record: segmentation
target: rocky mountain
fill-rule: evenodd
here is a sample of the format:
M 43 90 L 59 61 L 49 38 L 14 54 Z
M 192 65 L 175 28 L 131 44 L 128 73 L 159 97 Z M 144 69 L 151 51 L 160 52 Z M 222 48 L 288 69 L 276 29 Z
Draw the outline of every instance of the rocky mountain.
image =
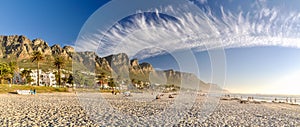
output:
M 58 45 L 49 46 L 48 43 L 41 39 L 35 39 L 31 41 L 31 40 L 26 37 L 22 35 L 21 36 L 17 35 L 12 35 L 10 36 L 0 36 L 0 58 L 11 58 L 26 59 L 30 58 L 30 57 L 34 50 L 35 51 L 40 51 L 46 56 L 64 55 L 68 57 L 69 58 L 71 58 L 71 54 L 74 52 L 74 48 L 73 48 L 69 46 L 65 46 L 62 48 Z
M 150 63 L 142 62 L 144 63 L 139 63 L 138 59 L 133 59 L 129 61 L 129 59 L 127 55 L 123 53 L 119 53 L 121 54 L 115 54 L 105 57 L 101 58 L 97 56 L 96 57 L 96 68 L 100 67 L 102 69 L 100 70 L 105 70 L 111 72 L 114 78 L 115 77 L 128 78 L 132 80 L 133 79 L 143 81 L 147 81 L 152 83 L 163 84 L 173 84 L 177 85 L 186 84 L 185 87 L 190 88 L 195 88 L 195 84 L 200 87 L 203 88 L 208 89 L 209 85 L 200 80 L 199 80 L 197 76 L 191 73 L 182 72 L 171 70 L 159 71 L 154 69 Z
M 48 43 L 40 39 L 31 40 L 24 36 L 13 35 L 11 36 L 0 36 L 0 58 L 5 59 L 12 58 L 25 59 L 29 59 L 34 51 L 41 51 L 45 56 L 52 57 L 58 55 L 62 55 L 69 59 L 73 61 L 72 68 L 73 70 L 84 71 L 88 70 L 97 74 L 103 74 L 110 75 L 116 78 L 120 78 L 133 79 L 141 81 L 148 81 L 155 82 L 159 84 L 178 84 L 176 85 L 185 84 L 198 84 L 202 87 L 206 88 L 210 85 L 208 85 L 197 78 L 194 74 L 175 71 L 174 70 L 158 71 L 154 69 L 150 63 L 139 63 L 138 59 L 134 59 L 130 60 L 128 56 L 124 53 L 116 54 L 104 57 L 100 57 L 94 52 L 75 52 L 74 48 L 70 46 L 61 47 L 58 45 L 49 46 Z

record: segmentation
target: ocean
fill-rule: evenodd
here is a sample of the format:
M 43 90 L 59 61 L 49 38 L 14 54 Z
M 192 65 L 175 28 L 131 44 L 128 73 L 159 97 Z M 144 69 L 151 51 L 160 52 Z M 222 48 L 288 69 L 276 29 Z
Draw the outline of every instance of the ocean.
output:
M 275 102 L 283 102 L 287 103 L 285 102 L 291 103 L 291 100 L 293 104 L 300 104 L 300 95 L 274 95 L 258 94 L 228 94 L 232 97 L 241 98 L 242 96 L 242 99 L 247 99 L 248 97 L 252 97 L 255 99 L 253 100 L 262 101 L 271 102 L 275 100 L 275 98 L 278 100 Z M 295 101 L 296 99 L 296 103 Z

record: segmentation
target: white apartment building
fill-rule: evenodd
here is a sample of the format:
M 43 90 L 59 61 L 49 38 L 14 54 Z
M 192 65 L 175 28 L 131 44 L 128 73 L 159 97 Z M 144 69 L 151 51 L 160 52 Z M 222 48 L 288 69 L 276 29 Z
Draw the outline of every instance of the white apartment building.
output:
M 40 84 L 44 86 L 48 86 L 57 87 L 57 84 L 55 78 L 55 74 L 52 73 L 54 72 L 45 72 L 41 74 L 40 77 L 41 83 Z
M 57 85 L 55 78 L 55 74 L 52 72 L 43 72 L 40 68 L 39 70 L 40 78 L 39 82 L 40 86 L 49 86 L 56 87 Z M 31 85 L 37 85 L 37 71 L 38 73 L 37 68 L 36 70 L 32 70 L 31 69 L 32 73 L 30 73 L 30 75 L 33 80 L 33 82 L 31 82 Z M 23 69 L 23 68 L 19 70 L 21 71 L 25 69 Z

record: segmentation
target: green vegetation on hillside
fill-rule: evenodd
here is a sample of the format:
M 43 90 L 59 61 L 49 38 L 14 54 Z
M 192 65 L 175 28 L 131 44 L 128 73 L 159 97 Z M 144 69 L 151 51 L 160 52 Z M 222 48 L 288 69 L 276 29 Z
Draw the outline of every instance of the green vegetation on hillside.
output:
M 17 59 L 11 60 L 13 59 L 0 58 L 0 62 L 3 63 L 7 63 L 13 61 L 17 62 L 18 67 L 20 68 L 31 69 L 33 70 L 37 68 L 37 64 L 36 63 L 32 63 L 30 59 Z M 51 64 L 49 64 L 54 62 L 54 59 L 50 58 L 45 57 L 47 58 L 45 60 L 40 62 L 39 64 L 40 68 L 41 69 L 45 71 L 56 69 L 58 68 Z M 65 60 L 66 64 L 64 67 L 65 70 L 72 70 L 72 60 Z M 78 65 L 78 67 L 80 67 L 83 65 Z

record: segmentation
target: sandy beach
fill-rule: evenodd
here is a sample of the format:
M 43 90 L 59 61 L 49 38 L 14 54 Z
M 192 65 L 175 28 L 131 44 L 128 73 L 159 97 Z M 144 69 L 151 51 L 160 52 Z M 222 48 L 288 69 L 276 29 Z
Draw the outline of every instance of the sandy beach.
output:
M 50 93 L 48 94 L 27 95 L 7 94 L 0 94 L 0 125 L 7 126 L 59 126 L 57 125 L 64 126 L 96 126 L 96 124 L 91 121 L 86 114 L 80 105 L 77 98 L 75 94 L 71 93 Z
M 172 109 L 172 104 L 176 103 L 175 99 L 179 95 L 174 95 L 175 98 L 169 98 L 168 94 L 164 94 L 160 99 L 156 100 L 154 94 L 133 94 L 133 97 L 125 97 L 121 94 L 117 95 L 113 95 L 108 93 L 103 94 L 95 93 L 88 94 L 60 93 L 46 93 L 48 94 L 27 95 L 5 94 L 0 94 L 0 125 L 9 126 L 103 126 L 143 126 L 147 125 L 152 126 L 164 125 L 169 126 L 296 126 L 300 126 L 300 106 L 298 105 L 283 104 L 277 103 L 252 103 L 242 104 L 236 100 L 220 100 L 212 112 L 209 113 L 203 117 L 203 111 L 205 104 L 209 105 L 209 101 L 204 101 L 206 96 L 198 96 L 191 107 L 183 106 L 176 110 L 176 108 Z M 162 117 L 166 111 L 168 115 L 174 116 L 174 118 L 168 117 Z M 176 119 L 175 116 L 181 116 Z M 98 98 L 102 96 L 102 100 Z

